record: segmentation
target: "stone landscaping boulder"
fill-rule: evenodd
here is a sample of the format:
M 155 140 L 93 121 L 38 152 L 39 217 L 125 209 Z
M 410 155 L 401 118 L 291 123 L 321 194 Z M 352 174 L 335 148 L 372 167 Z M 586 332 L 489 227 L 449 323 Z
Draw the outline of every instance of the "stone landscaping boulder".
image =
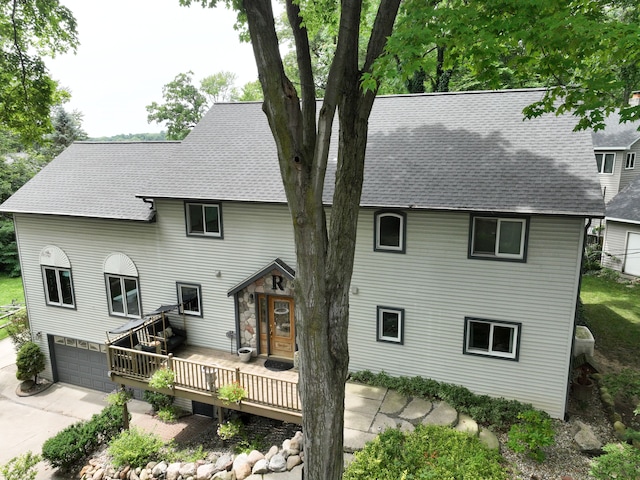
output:
M 262 459 L 257 461 L 253 467 L 252 472 L 252 473 L 257 475 L 261 475 L 269 473 L 269 461 L 265 459 Z
M 286 470 L 290 472 L 293 468 L 302 463 L 302 461 L 299 455 L 292 455 L 287 458 L 286 465 Z
M 196 480 L 209 480 L 217 470 L 214 463 L 208 463 L 210 464 L 205 464 L 198 467 L 196 473 Z
M 191 462 L 183 464 L 179 470 L 179 474 L 184 478 L 197 475 L 196 474 L 196 467 L 195 463 Z
M 180 463 L 173 463 L 168 466 L 166 470 L 165 475 L 166 480 L 177 480 L 180 475 L 180 471 L 181 465 Z
M 269 462 L 269 469 L 273 472 L 283 472 L 287 470 L 286 465 L 286 460 L 283 455 L 278 453 L 271 458 Z

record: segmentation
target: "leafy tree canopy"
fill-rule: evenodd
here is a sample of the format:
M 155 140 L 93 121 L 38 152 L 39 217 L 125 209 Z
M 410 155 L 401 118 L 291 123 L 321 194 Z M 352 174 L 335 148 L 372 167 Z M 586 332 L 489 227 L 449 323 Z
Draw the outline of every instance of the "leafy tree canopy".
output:
M 38 140 L 52 129 L 50 118 L 51 107 L 59 103 L 64 93 L 57 90 L 57 84 L 48 74 L 43 57 L 56 55 L 76 48 L 78 44 L 75 19 L 70 10 L 59 4 L 59 0 L 1 0 L 0 5 L 0 127 L 17 134 L 25 145 Z

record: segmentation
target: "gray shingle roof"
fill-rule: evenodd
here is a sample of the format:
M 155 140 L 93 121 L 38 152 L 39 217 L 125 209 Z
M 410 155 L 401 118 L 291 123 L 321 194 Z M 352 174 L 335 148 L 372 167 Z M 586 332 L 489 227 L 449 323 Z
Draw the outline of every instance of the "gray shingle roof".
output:
M 544 96 L 541 90 L 476 92 L 378 97 L 371 115 L 362 201 L 363 206 L 557 214 L 593 216 L 603 216 L 604 209 L 596 169 L 591 138 L 589 132 L 573 132 L 575 117 L 550 115 L 523 122 L 522 108 Z M 132 154 L 137 161 L 130 167 L 137 172 L 145 170 L 143 185 L 128 188 L 128 192 L 146 197 L 202 199 L 259 202 L 286 202 L 279 171 L 275 145 L 260 103 L 216 104 L 188 137 L 167 156 L 161 154 L 160 165 L 150 168 L 151 161 Z M 336 141 L 331 151 L 324 199 L 330 204 L 335 172 Z M 2 209 L 16 211 L 27 201 L 19 191 Z M 46 169 L 39 176 L 41 186 L 53 186 Z M 102 146 L 86 146 L 98 150 L 91 157 L 96 163 L 105 150 Z M 82 176 L 69 169 L 76 182 L 85 183 Z M 103 191 L 95 185 L 90 187 L 96 193 Z M 113 199 L 108 199 L 110 208 L 115 209 Z
M 134 196 L 144 189 L 147 182 L 156 177 L 165 173 L 163 163 L 179 146 L 180 142 L 116 142 L 112 143 L 96 142 L 79 142 L 73 144 L 47 166 L 1 206 L 0 211 L 30 213 L 148 221 L 154 216 L 149 204 Z
M 627 220 L 633 222 L 640 222 L 640 177 L 638 177 L 628 185 L 611 200 L 606 206 L 606 217 L 612 219 Z
M 619 114 L 613 113 L 605 119 L 605 129 L 593 132 L 592 137 L 594 148 L 599 149 L 613 149 L 617 150 L 628 149 L 636 142 L 640 139 L 640 132 L 638 129 L 640 126 L 640 121 L 633 122 L 619 123 Z

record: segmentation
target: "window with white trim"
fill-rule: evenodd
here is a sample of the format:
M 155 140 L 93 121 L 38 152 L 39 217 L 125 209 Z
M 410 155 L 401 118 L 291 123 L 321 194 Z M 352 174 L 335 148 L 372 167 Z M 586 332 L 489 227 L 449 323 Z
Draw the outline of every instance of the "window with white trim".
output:
M 615 153 L 596 153 L 595 155 L 597 164 L 598 172 L 601 174 L 612 174 L 614 170 L 615 160 Z
M 470 257 L 522 261 L 526 261 L 526 244 L 528 224 L 528 218 L 508 218 L 472 216 L 471 221 Z
M 202 317 L 201 298 L 201 285 L 182 283 L 178 282 L 177 285 L 178 302 L 184 314 Z
M 405 253 L 406 215 L 402 212 L 397 212 L 381 211 L 374 214 L 374 251 L 384 251 L 400 253 Z
M 377 309 L 377 341 L 403 344 L 404 314 L 404 309 L 378 306 Z
M 463 354 L 468 354 L 488 356 L 513 360 L 518 360 L 521 324 L 511 322 L 495 321 L 466 317 L 464 330 L 465 334 Z
M 636 152 L 629 152 L 626 154 L 625 169 L 634 169 L 635 165 Z
M 194 236 L 205 236 L 222 238 L 221 208 L 219 204 L 191 203 L 185 203 L 186 221 L 187 235 Z
M 45 288 L 46 303 L 50 305 L 71 308 L 75 307 L 71 270 L 67 268 L 54 267 L 50 266 L 42 266 Z
M 111 315 L 139 318 L 141 315 L 141 308 L 138 284 L 138 279 L 134 277 L 130 277 L 110 274 L 106 274 L 106 279 L 107 293 L 109 305 L 109 311 Z

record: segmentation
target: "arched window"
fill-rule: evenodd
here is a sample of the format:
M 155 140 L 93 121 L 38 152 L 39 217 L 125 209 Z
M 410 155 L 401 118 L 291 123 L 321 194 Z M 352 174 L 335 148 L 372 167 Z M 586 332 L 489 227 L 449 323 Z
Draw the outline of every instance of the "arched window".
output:
M 127 256 L 121 253 L 113 253 L 104 261 L 104 269 L 109 309 L 110 315 L 139 318 L 142 314 L 138 282 L 138 272 L 136 267 L 132 260 Z
M 375 213 L 374 218 L 374 239 L 374 251 L 386 251 L 400 253 L 405 253 L 406 247 L 405 248 L 406 216 L 403 212 L 381 211 Z
M 75 308 L 75 303 L 70 261 L 66 254 L 58 247 L 49 244 L 40 251 L 40 261 L 45 289 L 45 297 L 47 305 L 69 308 Z

